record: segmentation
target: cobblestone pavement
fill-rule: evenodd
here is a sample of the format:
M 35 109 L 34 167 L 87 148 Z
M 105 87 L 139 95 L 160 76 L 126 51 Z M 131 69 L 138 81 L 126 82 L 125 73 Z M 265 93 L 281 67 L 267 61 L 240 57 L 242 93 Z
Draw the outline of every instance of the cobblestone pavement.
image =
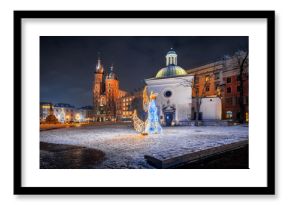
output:
M 90 126 L 75 128 L 67 128 L 40 132 L 40 141 L 43 142 L 58 144 L 71 145 L 94 149 L 103 152 L 104 156 L 103 160 L 97 159 L 98 163 L 87 165 L 93 168 L 153 168 L 144 160 L 144 155 L 148 155 L 155 156 L 159 158 L 169 158 L 173 156 L 177 156 L 193 152 L 236 142 L 248 139 L 248 127 L 238 126 L 219 126 L 197 127 L 193 126 L 181 127 L 164 127 L 162 134 L 143 136 L 135 132 L 131 126 L 127 125 L 117 125 L 95 126 Z M 63 156 L 69 156 L 71 151 L 67 151 Z M 86 153 L 85 156 L 89 157 Z M 42 152 L 46 152 L 44 149 Z M 62 160 L 60 156 L 60 161 Z

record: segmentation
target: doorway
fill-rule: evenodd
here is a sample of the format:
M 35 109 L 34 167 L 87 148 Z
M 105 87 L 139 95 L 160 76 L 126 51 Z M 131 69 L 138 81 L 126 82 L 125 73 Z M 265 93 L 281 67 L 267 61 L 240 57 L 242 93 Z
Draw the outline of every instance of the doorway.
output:
M 173 113 L 167 112 L 169 113 L 165 113 L 165 120 L 166 126 L 171 126 L 173 118 Z

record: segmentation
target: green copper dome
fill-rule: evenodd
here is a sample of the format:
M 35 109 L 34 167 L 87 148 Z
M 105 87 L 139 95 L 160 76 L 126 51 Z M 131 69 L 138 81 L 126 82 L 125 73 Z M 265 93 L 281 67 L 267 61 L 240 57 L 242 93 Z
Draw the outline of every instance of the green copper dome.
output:
M 168 66 L 159 70 L 156 76 L 156 78 L 172 77 L 174 76 L 187 75 L 187 73 L 184 69 L 179 66 L 175 65 L 168 65 Z

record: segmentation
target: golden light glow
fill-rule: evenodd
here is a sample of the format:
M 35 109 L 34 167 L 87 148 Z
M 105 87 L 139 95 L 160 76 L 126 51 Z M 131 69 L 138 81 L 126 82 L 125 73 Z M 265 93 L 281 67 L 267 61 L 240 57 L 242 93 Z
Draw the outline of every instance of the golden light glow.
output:
M 156 98 L 158 94 L 157 93 L 153 93 L 153 91 L 151 91 L 150 95 L 150 99 L 153 99 L 151 100 L 156 99 Z
M 50 105 L 42 105 L 42 108 L 45 109 L 50 109 Z
M 143 109 L 146 113 L 148 109 L 148 107 L 149 101 L 147 93 L 147 86 L 145 86 L 143 92 Z
M 75 117 L 75 118 L 78 122 L 80 119 L 80 114 L 78 112 Z

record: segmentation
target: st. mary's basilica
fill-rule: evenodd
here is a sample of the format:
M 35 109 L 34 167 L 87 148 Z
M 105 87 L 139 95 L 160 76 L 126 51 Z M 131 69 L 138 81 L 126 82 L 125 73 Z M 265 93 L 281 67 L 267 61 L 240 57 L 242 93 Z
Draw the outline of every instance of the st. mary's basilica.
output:
M 102 64 L 100 57 L 98 59 L 95 72 L 95 77 L 93 87 L 93 102 L 95 114 L 95 121 L 104 121 L 108 120 L 113 121 L 117 119 L 115 119 L 116 113 L 116 102 L 118 98 L 123 96 L 127 93 L 126 92 L 119 89 L 119 81 L 117 75 L 114 73 L 113 68 L 113 64 L 110 68 L 109 72 L 106 72 Z

